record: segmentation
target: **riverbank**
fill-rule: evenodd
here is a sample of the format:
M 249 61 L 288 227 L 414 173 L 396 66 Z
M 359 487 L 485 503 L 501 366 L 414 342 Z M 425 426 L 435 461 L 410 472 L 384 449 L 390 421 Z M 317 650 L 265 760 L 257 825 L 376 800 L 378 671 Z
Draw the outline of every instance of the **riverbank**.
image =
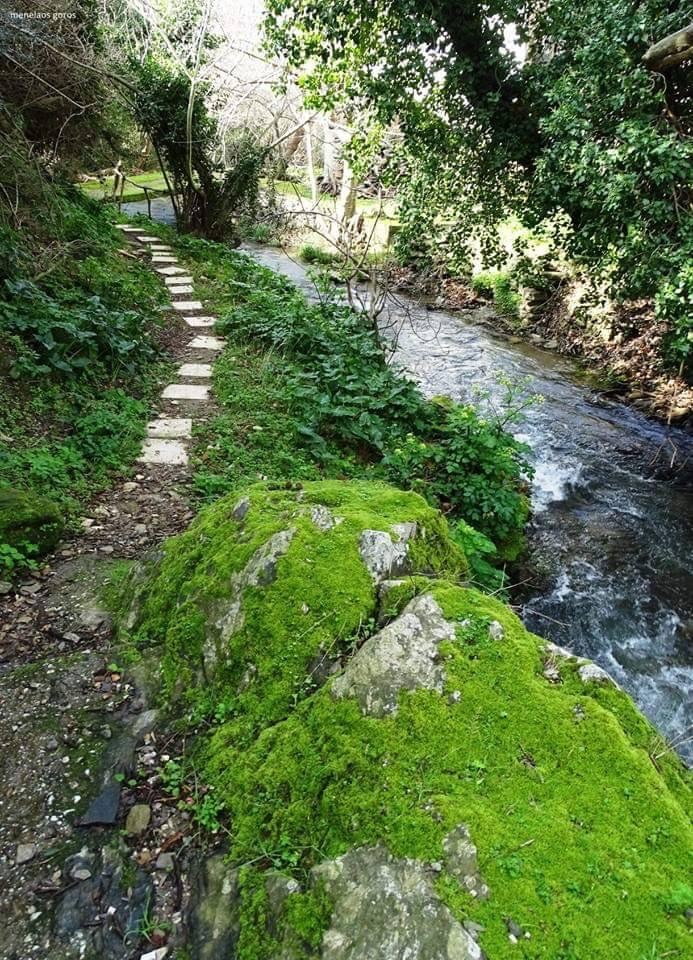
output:
M 655 320 L 651 305 L 644 302 L 622 307 L 598 330 L 571 316 L 565 304 L 569 293 L 558 290 L 540 313 L 529 318 L 508 315 L 496 308 L 492 326 L 512 342 L 520 340 L 576 361 L 585 371 L 585 380 L 602 395 L 629 405 L 659 421 L 693 431 L 693 387 L 676 371 L 666 367 L 664 360 L 667 325 Z M 441 279 L 423 276 L 412 268 L 392 267 L 387 274 L 387 281 L 396 292 L 422 299 L 440 309 L 451 311 L 466 310 L 493 304 L 493 297 L 479 294 L 466 282 L 452 278 Z

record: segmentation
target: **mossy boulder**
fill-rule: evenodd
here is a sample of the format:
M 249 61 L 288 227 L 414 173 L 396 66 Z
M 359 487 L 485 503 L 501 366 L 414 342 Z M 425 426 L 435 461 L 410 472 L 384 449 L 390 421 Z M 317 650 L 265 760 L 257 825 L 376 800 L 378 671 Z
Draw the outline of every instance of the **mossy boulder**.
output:
M 0 541 L 18 549 L 32 545 L 39 554 L 47 552 L 56 545 L 64 526 L 64 520 L 58 506 L 48 499 L 26 490 L 21 490 L 11 487 L 0 487 Z
M 238 717 L 238 736 L 252 734 L 282 717 L 339 665 L 344 652 L 357 644 L 377 613 L 381 584 L 401 575 L 443 576 L 457 580 L 467 576 L 466 558 L 449 538 L 445 519 L 419 496 L 374 483 L 342 483 L 333 481 L 309 483 L 295 489 L 274 489 L 266 484 L 254 485 L 244 493 L 222 499 L 203 512 L 186 533 L 168 543 L 162 559 L 137 590 L 128 626 L 141 644 L 162 643 L 162 681 L 168 700 L 218 715 L 226 713 Z
M 131 627 L 141 642 L 161 642 L 166 695 L 187 706 L 204 702 L 217 720 L 198 741 L 196 765 L 230 818 L 229 887 L 236 891 L 227 911 L 237 960 L 359 960 L 540 958 L 571 960 L 684 956 L 691 940 L 685 912 L 693 897 L 688 878 L 692 844 L 689 778 L 675 755 L 661 750 L 655 730 L 607 675 L 529 633 L 507 606 L 464 585 L 465 561 L 447 538 L 445 521 L 416 496 L 369 484 L 316 483 L 299 490 L 272 490 L 263 484 L 205 510 L 187 533 L 173 542 L 140 590 Z

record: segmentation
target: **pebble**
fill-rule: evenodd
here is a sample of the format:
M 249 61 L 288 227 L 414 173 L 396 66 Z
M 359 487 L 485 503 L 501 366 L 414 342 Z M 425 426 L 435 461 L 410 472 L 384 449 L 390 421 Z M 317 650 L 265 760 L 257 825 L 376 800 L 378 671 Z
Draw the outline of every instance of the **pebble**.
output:
M 127 493 L 132 492 L 138 489 L 138 483 L 131 481 L 123 483 L 122 488 L 123 492 Z
M 494 640 L 498 641 L 503 639 L 505 634 L 503 626 L 497 621 L 495 620 L 489 624 L 488 629 L 489 636 Z
M 155 863 L 156 870 L 169 871 L 173 870 L 174 864 L 174 857 L 172 853 L 168 852 L 160 853 Z
M 8 595 L 12 590 L 12 584 L 7 581 L 0 581 L 0 596 Z
M 24 864 L 33 859 L 37 852 L 37 846 L 33 843 L 29 843 L 25 844 L 19 844 L 16 849 L 15 862 L 18 865 Z
M 46 744 L 46 750 L 50 752 L 54 752 L 58 747 L 58 742 L 55 737 L 51 737 Z
M 125 824 L 125 831 L 129 834 L 133 836 L 139 835 L 145 831 L 149 825 L 151 818 L 151 808 L 146 804 L 135 804 L 130 810 L 127 816 Z
M 114 547 L 110 545 L 108 545 L 100 547 L 100 552 L 101 552 L 105 554 L 112 554 L 114 551 Z

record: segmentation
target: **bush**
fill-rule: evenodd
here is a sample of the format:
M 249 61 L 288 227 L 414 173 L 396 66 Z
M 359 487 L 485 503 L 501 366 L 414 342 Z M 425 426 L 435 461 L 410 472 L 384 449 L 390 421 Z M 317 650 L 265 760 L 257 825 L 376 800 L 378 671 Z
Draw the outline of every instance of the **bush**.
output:
M 500 313 L 509 318 L 518 318 L 520 306 L 520 295 L 514 288 L 510 275 L 502 271 L 487 271 L 476 274 L 472 279 L 472 288 L 477 294 L 492 298 L 495 306 Z
M 340 260 L 338 254 L 323 249 L 317 246 L 305 242 L 299 249 L 299 256 L 305 263 L 329 266 Z
M 343 456 L 374 467 L 381 475 L 405 488 L 416 490 L 454 517 L 463 518 L 500 547 L 505 557 L 517 554 L 523 526 L 527 516 L 526 477 L 531 475 L 525 448 L 497 423 L 469 407 L 426 401 L 416 386 L 386 361 L 373 331 L 362 316 L 342 305 L 327 303 L 311 306 L 289 282 L 254 263 L 250 258 L 227 253 L 223 255 L 234 305 L 220 319 L 224 331 L 281 354 L 289 412 L 299 423 L 298 438 L 320 464 L 332 465 L 337 473 L 343 469 Z

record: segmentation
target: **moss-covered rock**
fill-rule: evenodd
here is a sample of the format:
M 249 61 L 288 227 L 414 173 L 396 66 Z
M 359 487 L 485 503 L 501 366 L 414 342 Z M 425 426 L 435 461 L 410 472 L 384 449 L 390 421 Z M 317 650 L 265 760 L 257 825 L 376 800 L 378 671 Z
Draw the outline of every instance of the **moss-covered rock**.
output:
M 380 583 L 392 576 L 422 574 L 459 579 L 467 575 L 467 562 L 458 547 L 449 540 L 446 521 L 417 494 L 401 492 L 378 483 L 312 482 L 296 489 L 276 489 L 258 483 L 241 495 L 224 498 L 203 512 L 186 533 L 170 542 L 150 578 L 139 587 L 129 626 L 138 642 L 163 644 L 162 678 L 167 697 L 203 712 L 236 717 L 236 735 L 245 737 L 278 720 L 337 668 L 344 653 L 358 643 L 376 616 Z
M 518 618 L 500 602 L 463 585 L 464 560 L 447 539 L 445 522 L 416 496 L 366 484 L 315 483 L 297 491 L 255 486 L 243 498 L 222 501 L 200 515 L 187 534 L 173 542 L 141 592 L 134 628 L 139 639 L 163 643 L 165 690 L 190 703 L 207 696 L 220 721 L 198 744 L 198 764 L 232 821 L 229 870 L 241 867 L 234 913 L 238 959 L 396 960 L 403 955 L 401 925 L 412 960 L 435 957 L 594 960 L 685 955 L 690 936 L 684 912 L 692 897 L 688 879 L 693 840 L 689 821 L 690 785 L 675 755 L 654 755 L 655 732 L 620 688 L 525 630 Z M 278 867 L 303 885 L 273 897 Z
M 50 500 L 27 491 L 9 487 L 0 487 L 0 541 L 18 549 L 33 545 L 35 553 L 45 553 L 54 547 L 57 543 L 64 525 L 64 520 L 58 507 Z

